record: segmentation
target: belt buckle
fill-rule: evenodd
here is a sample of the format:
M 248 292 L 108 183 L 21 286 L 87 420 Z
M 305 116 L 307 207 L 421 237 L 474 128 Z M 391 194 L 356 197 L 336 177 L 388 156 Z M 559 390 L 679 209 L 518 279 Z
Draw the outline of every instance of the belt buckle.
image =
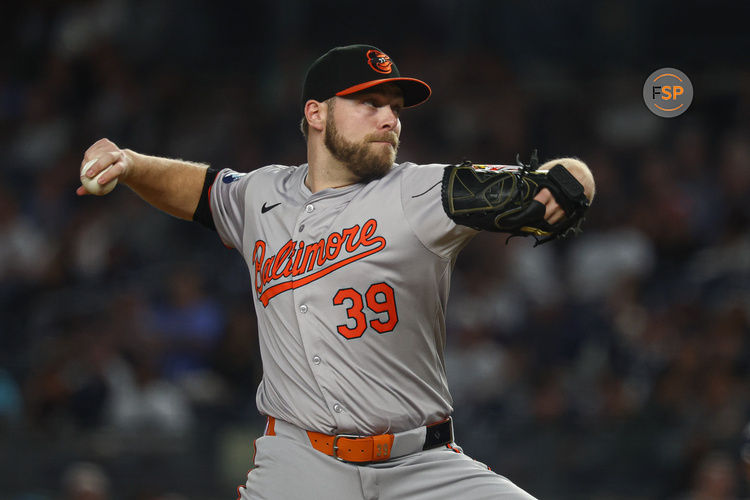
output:
M 349 434 L 338 434 L 334 436 L 333 443 L 333 457 L 337 460 L 346 463 L 353 463 L 341 457 L 338 454 L 339 447 L 337 443 L 340 438 L 358 439 L 366 436 L 364 436 Z M 354 463 L 360 463 L 359 461 Z

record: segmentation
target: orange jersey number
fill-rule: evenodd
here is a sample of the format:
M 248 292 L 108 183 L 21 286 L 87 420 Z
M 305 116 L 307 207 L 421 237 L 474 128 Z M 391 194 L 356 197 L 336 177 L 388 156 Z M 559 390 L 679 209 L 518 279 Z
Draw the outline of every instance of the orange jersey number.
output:
M 398 315 L 393 287 L 381 281 L 370 286 L 364 295 L 364 301 L 362 294 L 353 288 L 340 289 L 333 298 L 333 305 L 343 305 L 346 300 L 351 301 L 346 310 L 348 319 L 354 320 L 353 328 L 346 324 L 337 325 L 337 332 L 348 339 L 358 338 L 363 335 L 368 325 L 367 317 L 364 311 L 365 302 L 369 310 L 379 315 L 368 324 L 380 334 L 393 331 L 398 321 Z

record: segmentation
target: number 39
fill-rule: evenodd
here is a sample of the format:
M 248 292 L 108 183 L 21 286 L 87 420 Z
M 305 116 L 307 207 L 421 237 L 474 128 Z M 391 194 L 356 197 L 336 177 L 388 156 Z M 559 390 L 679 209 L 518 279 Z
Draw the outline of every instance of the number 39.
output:
M 350 300 L 350 305 L 346 310 L 348 319 L 354 320 L 354 326 L 350 328 L 347 324 L 337 325 L 337 332 L 348 339 L 354 339 L 362 336 L 367 328 L 368 322 L 364 310 L 365 303 L 370 310 L 379 315 L 385 313 L 385 319 L 377 318 L 369 321 L 369 325 L 380 334 L 392 331 L 398 322 L 398 317 L 393 288 L 385 282 L 371 284 L 364 295 L 352 288 L 340 289 L 333 298 L 333 305 L 343 305 L 345 300 Z

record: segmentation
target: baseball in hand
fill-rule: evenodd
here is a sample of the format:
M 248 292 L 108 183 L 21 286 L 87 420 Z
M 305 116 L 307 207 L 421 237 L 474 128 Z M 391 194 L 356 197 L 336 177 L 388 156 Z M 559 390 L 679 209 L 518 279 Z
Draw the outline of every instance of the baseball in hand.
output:
M 80 173 L 80 177 L 81 183 L 89 193 L 99 196 L 107 194 L 113 190 L 117 183 L 117 178 L 114 179 L 103 185 L 98 183 L 99 178 L 111 167 L 108 167 L 92 178 L 86 177 L 85 173 L 98 159 L 92 159 L 83 166 Z

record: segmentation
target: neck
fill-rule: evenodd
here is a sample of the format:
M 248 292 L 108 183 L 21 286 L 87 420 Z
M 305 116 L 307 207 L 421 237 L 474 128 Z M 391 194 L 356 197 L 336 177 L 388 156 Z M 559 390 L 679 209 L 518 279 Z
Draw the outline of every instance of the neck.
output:
M 360 179 L 356 176 L 343 164 L 331 156 L 329 151 L 324 147 L 314 147 L 311 140 L 308 144 L 308 172 L 304 183 L 313 194 L 324 189 L 345 187 L 360 182 Z

